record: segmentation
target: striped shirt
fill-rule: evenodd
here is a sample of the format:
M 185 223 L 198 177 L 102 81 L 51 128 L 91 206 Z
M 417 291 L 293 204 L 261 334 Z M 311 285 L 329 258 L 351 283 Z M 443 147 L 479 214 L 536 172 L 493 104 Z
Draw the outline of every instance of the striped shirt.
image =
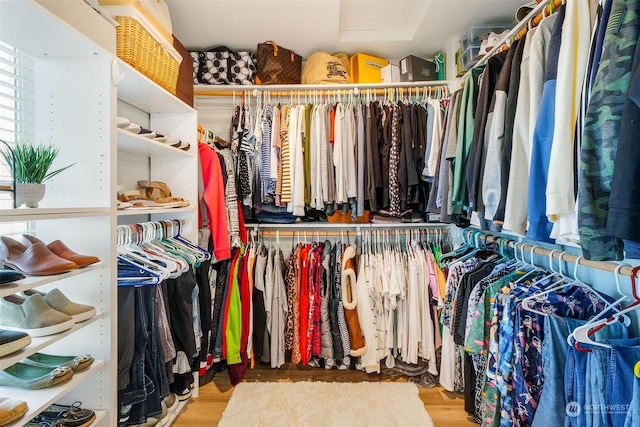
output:
M 281 108 L 281 125 L 280 129 L 281 143 L 281 166 L 282 170 L 281 177 L 281 204 L 289 203 L 292 199 L 291 182 L 291 175 L 290 152 L 288 133 L 289 133 L 290 116 L 291 110 L 290 106 L 286 105 Z

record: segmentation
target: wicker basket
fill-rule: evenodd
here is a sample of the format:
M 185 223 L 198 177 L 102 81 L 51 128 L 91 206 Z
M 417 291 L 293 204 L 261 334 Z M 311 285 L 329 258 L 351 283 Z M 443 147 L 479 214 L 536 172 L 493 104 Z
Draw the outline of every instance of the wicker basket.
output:
M 170 54 L 164 46 L 158 41 L 136 20 L 127 16 L 116 16 L 115 20 L 120 24 L 116 29 L 116 40 L 117 56 L 173 94 L 175 95 L 180 62 Z

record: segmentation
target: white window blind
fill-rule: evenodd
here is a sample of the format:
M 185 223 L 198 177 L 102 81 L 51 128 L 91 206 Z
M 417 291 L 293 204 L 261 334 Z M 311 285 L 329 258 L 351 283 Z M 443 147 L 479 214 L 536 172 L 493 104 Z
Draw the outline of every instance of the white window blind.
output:
M 17 142 L 35 142 L 35 62 L 32 58 L 0 40 L 0 139 L 13 145 Z M 0 234 L 5 235 L 24 233 L 30 228 L 27 222 L 4 222 L 0 216 Z M 11 182 L 11 175 L 10 170 L 3 157 L 0 157 L 0 182 L 3 184 Z M 0 195 L 0 208 L 5 209 L 14 207 L 10 192 L 2 191 Z M 4 149 L 4 145 L 0 143 L 0 149 Z

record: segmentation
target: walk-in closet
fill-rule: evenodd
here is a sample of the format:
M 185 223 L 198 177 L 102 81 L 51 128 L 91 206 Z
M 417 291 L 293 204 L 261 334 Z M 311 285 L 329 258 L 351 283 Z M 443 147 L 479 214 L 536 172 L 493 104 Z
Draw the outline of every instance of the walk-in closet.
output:
M 640 225 L 640 150 L 634 147 L 640 115 L 640 0 L 261 0 L 2 0 L 0 10 L 0 426 L 59 427 L 246 426 L 640 426 Z

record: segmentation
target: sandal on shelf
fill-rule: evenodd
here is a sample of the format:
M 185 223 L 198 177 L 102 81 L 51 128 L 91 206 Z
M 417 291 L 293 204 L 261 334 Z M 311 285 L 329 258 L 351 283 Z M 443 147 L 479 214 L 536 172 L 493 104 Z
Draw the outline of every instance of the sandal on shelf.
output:
M 160 206 L 158 207 L 168 207 L 187 206 L 189 203 L 180 198 L 172 196 L 170 188 L 168 187 L 166 183 L 159 181 L 150 181 L 142 180 L 137 183 L 141 196 L 141 200 L 149 200 L 154 202 Z M 175 203 L 179 203 L 179 205 L 174 205 Z M 172 204 L 171 206 L 167 204 Z

